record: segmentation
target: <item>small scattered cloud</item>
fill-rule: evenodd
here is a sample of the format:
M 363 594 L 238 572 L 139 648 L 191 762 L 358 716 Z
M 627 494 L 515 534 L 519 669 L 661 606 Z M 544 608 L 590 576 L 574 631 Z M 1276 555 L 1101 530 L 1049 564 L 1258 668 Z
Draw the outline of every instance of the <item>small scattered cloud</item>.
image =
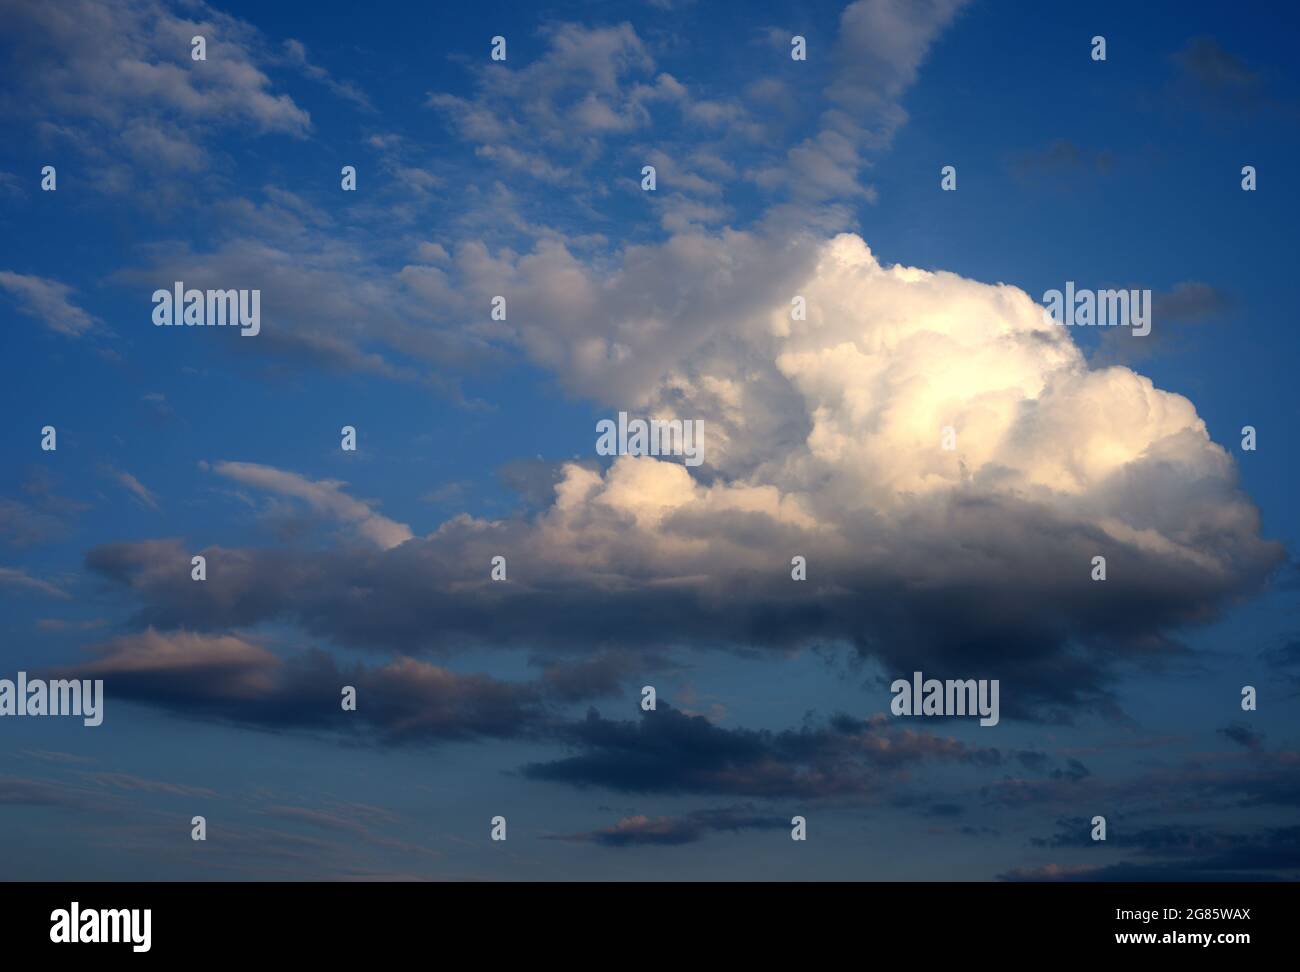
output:
M 685 815 L 652 817 L 641 815 L 624 817 L 610 827 L 582 833 L 551 836 L 547 839 L 598 844 L 605 847 L 666 846 L 696 843 L 712 833 L 783 829 L 790 827 L 789 821 L 771 813 L 765 814 L 757 813 L 750 806 L 696 811 Z
M 71 300 L 72 287 L 54 280 L 33 275 L 23 275 L 8 271 L 0 271 L 0 287 L 14 299 L 20 312 L 40 322 L 56 333 L 69 337 L 81 337 L 97 325 L 96 319 Z
M 248 486 L 302 500 L 315 512 L 349 525 L 363 538 L 383 549 L 395 547 L 411 539 L 413 535 L 409 527 L 376 513 L 370 504 L 348 496 L 344 491 L 347 483 L 331 480 L 315 481 L 301 475 L 254 463 L 217 461 L 210 467 L 216 474 Z
M 129 472 L 109 466 L 104 468 L 104 474 L 115 481 L 126 490 L 145 507 L 155 511 L 160 509 L 157 499 L 154 493 Z
M 0 589 L 7 588 L 18 591 L 33 591 L 48 596 L 64 600 L 71 600 L 71 595 L 55 584 L 33 577 L 21 569 L 4 567 L 0 567 Z
M 1264 734 L 1240 723 L 1236 723 L 1217 730 L 1218 734 L 1251 751 L 1257 751 L 1263 748 Z
M 1081 147 L 1069 138 L 1057 138 L 1042 148 L 1023 152 L 1012 157 L 1010 164 L 1011 172 L 1019 181 L 1027 183 L 1050 183 L 1061 188 L 1075 188 L 1080 180 L 1089 176 L 1104 176 L 1111 172 L 1115 163 L 1113 154 L 1108 151 Z
M 1254 112 L 1266 104 L 1266 93 L 1262 77 L 1238 57 L 1227 50 L 1214 37 L 1202 36 L 1191 39 L 1181 50 L 1171 56 L 1180 73 L 1179 83 L 1182 91 L 1202 107 L 1220 113 Z
M 1196 327 L 1224 322 L 1237 306 L 1235 299 L 1228 293 L 1204 281 L 1183 281 L 1166 290 L 1152 292 L 1149 333 L 1138 336 L 1128 327 L 1097 328 L 1098 343 L 1089 359 L 1095 368 L 1122 363 L 1133 364 L 1157 355 L 1165 355 L 1185 349 L 1191 345 Z

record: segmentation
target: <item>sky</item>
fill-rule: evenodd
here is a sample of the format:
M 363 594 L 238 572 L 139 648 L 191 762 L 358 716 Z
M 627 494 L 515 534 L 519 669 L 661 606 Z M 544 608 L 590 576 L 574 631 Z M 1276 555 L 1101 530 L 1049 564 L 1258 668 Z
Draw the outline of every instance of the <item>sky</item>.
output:
M 215 4 L 153 0 L 0 1 L 0 679 L 103 679 L 103 719 L 0 715 L 0 878 L 15 880 L 1293 880 L 1300 876 L 1300 666 L 1294 297 L 1300 90 L 1292 64 L 1297 13 L 1271 3 L 1036 4 L 971 0 L 744 3 Z M 896 714 L 890 685 L 912 677 L 998 681 L 1000 720 Z M 1063 327 L 1044 318 L 1045 293 L 1067 287 L 1150 291 L 1152 327 Z M 184 288 L 259 292 L 259 328 L 156 326 L 154 294 Z M 600 454 L 596 424 L 619 415 L 700 423 L 703 457 Z

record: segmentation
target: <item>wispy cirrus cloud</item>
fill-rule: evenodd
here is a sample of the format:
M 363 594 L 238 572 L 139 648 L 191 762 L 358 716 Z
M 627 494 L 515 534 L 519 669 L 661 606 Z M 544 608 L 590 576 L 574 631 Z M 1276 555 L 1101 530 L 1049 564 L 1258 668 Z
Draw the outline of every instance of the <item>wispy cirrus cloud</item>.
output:
M 63 600 L 71 600 L 71 595 L 61 588 L 52 583 L 31 576 L 27 571 L 18 568 L 0 567 L 0 589 L 7 588 L 14 590 L 32 591 Z
M 156 511 L 160 508 L 155 494 L 149 489 L 135 476 L 127 471 L 108 466 L 104 468 L 104 474 L 111 478 L 126 490 L 145 507 Z
M 218 461 L 211 465 L 211 470 L 218 475 L 261 490 L 302 500 L 314 511 L 352 527 L 359 536 L 383 549 L 395 547 L 411 539 L 413 535 L 409 527 L 376 513 L 371 505 L 347 495 L 344 491 L 345 483 L 329 480 L 314 481 L 306 477 L 272 467 L 253 463 Z
M 644 815 L 635 815 L 622 818 L 609 827 L 582 833 L 550 836 L 552 840 L 592 843 L 607 847 L 669 846 L 696 843 L 712 833 L 783 829 L 789 826 L 788 822 L 773 814 L 757 813 L 752 806 L 694 811 L 685 815 L 652 817 Z
M 34 275 L 25 275 L 7 271 L 0 271 L 0 288 L 7 292 L 16 302 L 21 313 L 37 320 L 56 333 L 69 337 L 80 337 L 96 326 L 96 318 L 71 301 L 72 287 L 54 280 Z

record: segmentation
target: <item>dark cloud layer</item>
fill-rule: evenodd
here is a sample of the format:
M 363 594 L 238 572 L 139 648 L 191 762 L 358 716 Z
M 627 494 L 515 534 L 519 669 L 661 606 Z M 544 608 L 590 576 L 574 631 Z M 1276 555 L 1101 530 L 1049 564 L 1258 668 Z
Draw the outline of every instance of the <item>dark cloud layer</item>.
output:
M 527 647 L 562 653 L 594 646 L 642 651 L 679 645 L 784 651 L 820 644 L 844 644 L 879 660 L 888 674 L 1000 679 L 1004 716 L 1067 719 L 1080 707 L 1110 711 L 1109 690 L 1125 664 L 1155 664 L 1182 651 L 1169 631 L 1214 619 L 1220 605 L 1258 585 L 1281 557 L 1274 545 L 1207 525 L 1200 529 L 1233 566 L 1214 571 L 1117 540 L 1038 504 L 974 494 L 934 504 L 888 523 L 870 519 L 840 537 L 809 535 L 759 512 L 667 516 L 659 527 L 658 541 L 697 544 L 691 556 L 668 565 L 657 563 L 616 512 L 593 511 L 587 529 L 600 540 L 601 560 L 585 564 L 549 543 L 544 519 L 451 520 L 434 533 L 383 551 L 350 547 L 321 550 L 208 548 L 208 582 L 198 585 L 189 578 L 189 552 L 178 539 L 97 546 L 85 558 L 89 569 L 139 600 L 134 625 L 215 631 L 273 621 L 298 623 L 312 636 L 340 645 L 411 654 L 493 646 Z M 1181 475 L 1152 458 L 1144 473 L 1128 472 L 1113 485 L 1115 504 L 1147 510 L 1159 501 L 1152 490 Z M 788 551 L 808 557 L 809 582 L 790 582 Z M 1110 575 L 1103 586 L 1089 579 L 1091 557 L 1105 551 Z M 488 567 L 496 554 L 508 557 L 509 581 L 491 582 Z M 885 562 L 863 553 L 881 548 L 899 552 Z
M 679 816 L 651 817 L 640 815 L 622 818 L 612 826 L 579 834 L 555 836 L 549 839 L 593 843 L 603 846 L 620 848 L 642 846 L 678 845 L 696 843 L 712 833 L 784 829 L 790 826 L 789 821 L 774 815 L 756 813 L 751 806 L 702 810 Z
M 1244 747 L 1251 750 L 1258 750 L 1262 748 L 1264 738 L 1263 734 L 1242 724 L 1233 724 L 1217 730 L 1219 734 Z
M 857 803 L 875 801 L 889 784 L 925 764 L 967 765 L 983 771 L 1019 768 L 1046 782 L 1078 783 L 1090 774 L 1075 758 L 1062 762 L 1037 751 L 1004 751 L 914 729 L 882 714 L 864 720 L 843 714 L 783 731 L 725 728 L 701 716 L 686 714 L 662 700 L 636 721 L 616 721 L 591 710 L 575 721 L 564 710 L 573 702 L 609 694 L 618 686 L 629 658 L 612 652 L 585 662 L 548 665 L 534 681 L 505 681 L 482 675 L 460 673 L 404 656 L 382 665 L 342 664 L 322 649 L 283 656 L 241 637 L 148 629 L 97 645 L 88 661 L 54 670 L 58 677 L 103 678 L 108 697 L 151 705 L 184 717 L 265 730 L 327 733 L 384 746 L 484 739 L 527 739 L 567 748 L 570 754 L 520 767 L 523 777 L 581 788 L 595 787 L 617 792 L 820 799 Z M 720 819 L 696 819 L 666 828 L 673 835 L 724 829 Z M 357 710 L 344 712 L 340 704 L 343 685 L 356 687 Z M 139 786 L 124 777 L 113 777 L 113 786 Z
M 267 729 L 300 729 L 356 733 L 363 729 L 384 743 L 516 737 L 534 730 L 542 719 L 542 694 L 535 684 L 504 682 L 484 675 L 460 674 L 417 660 L 402 657 L 381 666 L 341 665 L 324 650 L 306 651 L 286 659 L 242 638 L 181 632 L 161 633 L 151 629 L 139 634 L 123 636 L 97 648 L 93 660 L 55 670 L 58 677 L 103 679 L 109 697 L 148 703 L 190 718 L 204 718 Z M 342 710 L 343 686 L 356 688 L 356 711 Z
M 1245 833 L 1171 824 L 1149 827 L 1131 832 L 1111 827 L 1104 845 L 1090 840 L 1090 825 L 1085 819 L 1060 821 L 1061 831 L 1048 841 L 1034 841 L 1038 846 L 1060 848 L 1094 848 L 1100 852 L 1113 848 L 1138 855 L 1139 860 L 1084 866 L 1052 866 L 1015 870 L 1000 876 L 1008 880 L 1109 881 L 1172 881 L 1294 880 L 1300 872 L 1300 826 L 1276 827 Z
M 639 722 L 613 721 L 590 710 L 585 720 L 570 725 L 561 737 L 578 752 L 574 755 L 524 766 L 523 773 L 529 778 L 631 793 L 691 793 L 774 798 L 862 798 L 874 795 L 888 776 L 925 762 L 945 762 L 987 767 L 1000 765 L 1005 757 L 998 749 L 969 746 L 956 740 L 899 727 L 883 715 L 864 721 L 841 715 L 833 718 L 824 726 L 779 731 L 722 728 L 699 716 L 689 716 L 660 701 L 657 711 L 643 713 Z

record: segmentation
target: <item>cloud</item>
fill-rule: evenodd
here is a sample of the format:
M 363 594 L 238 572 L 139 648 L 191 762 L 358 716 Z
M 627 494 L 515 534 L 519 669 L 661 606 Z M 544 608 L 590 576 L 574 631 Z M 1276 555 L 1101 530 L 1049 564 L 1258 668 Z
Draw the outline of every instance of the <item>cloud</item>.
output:
M 1191 39 L 1172 59 L 1181 72 L 1180 82 L 1183 91 L 1209 110 L 1220 112 L 1250 112 L 1263 106 L 1267 102 L 1261 77 L 1236 56 L 1223 48 L 1214 37 L 1203 36 Z
M 8 271 L 0 271 L 0 288 L 8 292 L 17 301 L 20 312 L 39 321 L 51 330 L 68 337 L 80 337 L 96 326 L 96 319 L 71 301 L 69 296 L 74 288 L 54 280 L 32 275 L 23 275 Z
M 129 472 L 109 467 L 105 469 L 105 473 L 117 482 L 145 506 L 153 510 L 159 510 L 159 505 L 155 495 L 134 476 Z
M 1246 834 L 1171 823 L 1129 832 L 1116 827 L 1108 831 L 1105 847 L 1137 852 L 1141 860 L 1089 865 L 1047 865 L 1013 870 L 999 876 L 1004 880 L 1088 881 L 1162 881 L 1167 882 L 1277 880 L 1293 880 L 1300 871 L 1300 827 L 1271 827 Z M 1039 846 L 1064 847 L 1103 847 L 1092 842 L 1087 820 L 1060 821 L 1064 829 L 1049 841 L 1038 841 Z
M 864 721 L 838 715 L 824 727 L 777 732 L 720 728 L 701 716 L 689 716 L 660 701 L 656 711 L 643 713 L 638 723 L 610 721 L 591 709 L 585 720 L 574 724 L 562 735 L 579 754 L 524 766 L 522 774 L 532 779 L 632 793 L 694 793 L 773 798 L 793 797 L 858 798 L 875 793 L 890 775 L 930 759 L 986 766 L 1000 763 L 1003 755 L 994 749 L 970 747 L 956 740 L 891 726 L 887 717 L 880 716 Z
M 1021 882 L 1086 882 L 1119 883 L 1154 882 L 1175 884 L 1199 882 L 1230 883 L 1276 879 L 1256 874 L 1224 872 L 1220 871 L 1210 872 L 1158 864 L 1146 865 L 1125 863 L 1114 865 L 1092 865 L 1086 864 L 1070 865 L 1050 864 L 1034 867 L 1014 868 L 997 876 L 999 880 Z
M 0 567 L 0 587 L 5 587 L 36 592 L 61 599 L 67 600 L 72 598 L 70 594 L 53 584 L 30 576 L 26 571 L 14 568 Z
M 11 546 L 24 547 L 42 543 L 65 535 L 68 531 L 66 524 L 56 516 L 36 509 L 21 501 L 0 497 L 0 533 Z
M 371 112 L 375 110 L 369 98 L 351 82 L 337 80 L 325 69 L 311 62 L 304 45 L 295 39 L 289 39 L 284 42 L 284 53 L 289 62 L 299 68 L 306 76 L 322 83 L 337 96 L 352 103 L 364 111 Z
M 30 119 L 39 105 L 44 135 L 65 139 L 106 166 L 98 185 L 111 191 L 151 174 L 198 170 L 207 166 L 206 144 L 220 127 L 303 137 L 311 128 L 310 116 L 287 95 L 275 93 L 263 68 L 273 59 L 259 33 L 248 24 L 200 2 L 188 4 L 182 14 L 158 0 L 74 0 L 56 5 L 4 0 L 0 4 L 0 65 L 4 65 L 0 115 Z M 207 61 L 191 60 L 191 38 L 199 34 L 207 40 Z M 134 161 L 134 168 L 120 164 L 124 153 Z
M 881 714 L 865 720 L 838 714 L 821 724 L 780 731 L 721 728 L 704 717 L 685 714 L 664 702 L 635 723 L 612 721 L 592 710 L 575 722 L 562 715 L 565 705 L 606 693 L 606 683 L 576 687 L 572 679 L 556 679 L 551 668 L 537 681 L 509 682 L 478 674 L 463 674 L 403 656 L 379 666 L 343 665 L 319 649 L 282 656 L 244 637 L 148 629 L 93 646 L 86 661 L 52 669 L 52 677 L 103 680 L 114 698 L 148 704 L 185 718 L 210 720 L 253 729 L 318 732 L 391 746 L 486 739 L 524 739 L 563 745 L 575 753 L 521 767 L 523 777 L 584 788 L 594 786 L 618 792 L 678 794 L 697 793 L 771 799 L 794 797 L 858 802 L 874 800 L 892 782 L 925 763 L 963 764 L 982 769 L 1006 765 L 1024 755 L 902 727 Z M 704 814 L 667 827 L 667 832 L 690 840 L 709 830 L 774 826 L 771 818 Z M 182 794 L 182 789 L 120 774 L 87 774 L 95 782 L 118 789 Z M 357 710 L 344 713 L 340 704 L 343 685 L 356 688 Z M 636 837 L 610 835 L 599 842 L 635 842 Z M 1037 770 L 1060 776 L 1041 759 Z
M 634 652 L 615 650 L 604 650 L 576 661 L 541 661 L 543 668 L 541 679 L 549 694 L 556 698 L 569 701 L 582 701 L 590 699 L 622 695 L 626 680 L 631 676 L 653 665 L 653 661 Z
M 233 282 L 261 292 L 262 329 L 257 341 L 235 346 L 231 353 L 265 367 L 295 365 L 410 382 L 455 384 L 445 373 L 502 357 L 474 318 L 482 318 L 479 308 L 460 296 L 438 266 L 392 266 L 384 261 L 391 247 L 383 241 L 393 222 L 386 212 L 371 213 L 356 233 L 339 234 L 329 213 L 295 193 L 268 184 L 256 198 L 236 197 L 212 204 L 220 218 L 201 250 L 182 239 L 143 245 L 136 265 L 114 273 L 111 280 L 134 289 L 146 310 L 149 292 L 179 279 L 195 289 L 226 288 Z
M 341 667 L 328 654 L 314 649 L 285 659 L 258 644 L 232 635 L 211 635 L 182 631 L 160 632 L 151 628 L 137 634 L 125 635 L 95 647 L 88 661 L 55 669 L 56 677 L 105 680 L 107 690 L 116 698 L 148 703 L 190 718 L 198 717 L 264 729 L 292 729 L 354 733 L 390 744 L 526 735 L 539 725 L 541 693 L 530 683 L 505 683 L 483 675 L 463 675 L 420 661 L 402 657 L 379 667 L 356 665 Z M 342 711 L 342 690 L 346 684 L 357 689 L 356 712 Z
M 685 815 L 652 817 L 637 815 L 622 818 L 610 827 L 584 833 L 550 837 L 556 840 L 593 843 L 608 847 L 661 846 L 680 845 L 698 842 L 710 833 L 760 829 L 784 829 L 790 825 L 787 821 L 770 814 L 760 814 L 747 807 L 695 811 Z
M 1140 829 L 1136 821 L 1153 816 L 1162 821 L 1177 813 L 1233 812 L 1245 808 L 1293 808 L 1300 805 L 1300 784 L 1296 772 L 1300 754 L 1286 749 L 1271 751 L 1259 747 L 1221 752 L 1166 766 L 1163 762 L 1146 765 L 1137 775 L 1052 772 L 1033 780 L 1010 775 L 981 784 L 976 795 L 980 803 L 999 812 L 1031 807 L 1039 814 L 1047 807 L 1062 813 L 1075 813 L 1080 806 L 1104 805 L 1112 808 L 1108 818 L 1121 820 L 1128 833 Z M 1063 832 L 1073 833 L 1074 825 L 1062 825 Z
M 668 643 L 784 650 L 825 643 L 853 646 L 892 672 L 1000 678 L 1005 715 L 1063 719 L 1080 706 L 1111 712 L 1110 685 L 1125 665 L 1152 663 L 1182 650 L 1169 632 L 1211 620 L 1221 606 L 1256 589 L 1283 559 L 1280 545 L 1261 539 L 1258 511 L 1240 489 L 1233 460 L 1209 435 L 1191 402 L 1125 367 L 1091 368 L 1066 329 L 1045 322 L 1041 306 L 1017 288 L 880 262 L 860 238 L 846 234 L 828 240 L 725 230 L 679 234 L 659 245 L 628 247 L 618 264 L 594 268 L 551 241 L 522 256 L 464 247 L 453 256 L 466 278 L 499 284 L 531 319 L 517 339 L 570 390 L 615 410 L 703 421 L 705 464 L 695 473 L 672 460 L 624 456 L 603 470 L 586 463 L 563 463 L 549 507 L 497 521 L 457 515 L 421 538 L 342 492 L 342 486 L 247 463 L 218 464 L 219 474 L 302 500 L 366 535 L 381 552 L 324 551 L 306 571 L 267 551 L 240 551 L 235 579 L 183 594 L 148 570 L 151 548 L 90 557 L 145 599 L 144 619 L 170 627 L 292 619 L 336 643 L 412 652 L 485 644 L 554 647 L 591 643 L 637 649 Z M 510 582 L 491 583 L 486 567 L 497 554 L 508 558 Z M 790 581 L 794 555 L 807 557 L 809 581 Z M 1105 586 L 1091 580 L 1093 557 L 1109 562 Z M 807 320 L 791 320 L 793 295 L 806 299 Z M 945 427 L 954 430 L 956 449 L 942 448 Z
M 916 3 L 897 0 L 858 0 L 846 7 L 840 16 L 840 32 L 834 54 L 837 64 L 837 74 L 826 94 L 831 101 L 846 109 L 869 108 L 896 99 L 915 82 L 920 67 L 937 38 L 965 5 L 966 0 L 922 0 Z
M 820 115 L 817 132 L 790 148 L 782 164 L 767 167 L 755 177 L 760 186 L 784 186 L 793 198 L 803 203 L 862 197 L 874 201 L 874 190 L 860 183 L 860 173 L 868 164 L 869 154 L 887 147 L 908 116 L 900 103 L 903 95 L 913 83 L 933 44 L 965 5 L 966 0 L 924 0 L 918 3 L 895 0 L 857 0 L 842 11 L 832 54 L 833 78 L 823 93 L 830 107 Z
M 1257 751 L 1262 749 L 1264 735 L 1241 724 L 1232 724 L 1232 725 L 1218 729 L 1217 732 L 1232 741 L 1252 751 Z
M 759 146 L 765 129 L 740 98 L 701 97 L 672 75 L 657 71 L 650 45 L 627 22 L 609 26 L 592 27 L 571 23 L 550 23 L 539 30 L 545 48 L 541 56 L 521 67 L 513 48 L 509 60 L 474 68 L 474 86 L 470 96 L 430 91 L 425 104 L 439 112 L 458 137 L 473 148 L 474 157 L 495 163 L 486 178 L 495 179 L 502 168 L 515 180 L 518 173 L 530 174 L 544 183 L 568 187 L 590 222 L 610 218 L 601 211 L 604 203 L 633 191 L 647 162 L 673 170 L 659 175 L 662 189 L 646 198 L 649 206 L 661 205 L 660 198 L 697 193 L 713 196 L 722 191 L 718 176 L 728 181 L 737 177 L 733 166 L 713 167 L 713 179 L 671 160 L 694 151 L 710 152 L 720 145 L 742 145 L 751 151 Z M 653 150 L 638 141 L 650 130 L 656 132 Z M 483 165 L 475 165 L 464 177 L 483 177 Z M 670 119 L 686 132 L 679 136 L 665 122 Z
M 1072 188 L 1083 177 L 1091 175 L 1107 175 L 1114 165 L 1114 158 L 1109 151 L 1087 149 L 1066 138 L 1057 138 L 1044 148 L 1021 153 L 1012 160 L 1012 172 L 1018 179 L 1028 182 L 1047 179 Z
M 43 618 L 36 621 L 36 627 L 42 631 L 87 631 L 96 629 L 104 626 L 108 623 L 106 619 L 101 618 L 75 621 L 63 619 Z
M 26 547 L 41 544 L 62 538 L 69 532 L 72 520 L 91 507 L 86 504 L 56 493 L 57 479 L 45 466 L 32 466 L 26 472 L 21 488 L 28 500 L 0 497 L 0 535 L 13 547 Z
M 382 828 L 389 828 L 400 822 L 396 815 L 380 809 L 358 804 L 335 804 L 323 808 L 315 808 L 285 805 L 273 805 L 260 812 L 276 819 L 304 825 L 328 832 L 346 835 L 352 842 L 361 841 L 382 848 L 397 851 L 408 857 L 438 858 L 438 853 L 428 848 L 388 836 Z
M 413 537 L 409 527 L 375 513 L 369 504 L 353 498 L 342 491 L 346 483 L 331 480 L 313 481 L 305 477 L 268 466 L 251 463 L 218 461 L 210 467 L 216 474 L 259 489 L 303 500 L 314 511 L 351 526 L 359 536 L 385 550 L 401 544 Z
M 1195 328 L 1191 326 L 1223 321 L 1237 303 L 1229 294 L 1204 281 L 1182 281 L 1167 290 L 1154 292 L 1151 299 L 1151 328 L 1149 333 L 1139 338 L 1130 333 L 1128 328 L 1098 328 L 1098 346 L 1092 356 L 1093 366 L 1121 363 L 1128 364 L 1181 349 L 1189 343 Z
M 65 808 L 82 810 L 102 808 L 102 801 L 96 801 L 93 795 L 61 783 L 5 776 L 0 776 L 0 805 L 21 805 Z
M 23 750 L 18 754 L 23 757 L 39 760 L 45 762 L 61 764 L 72 764 L 92 762 L 92 758 L 87 756 L 51 750 Z
M 182 797 L 214 798 L 218 795 L 211 789 L 183 784 L 149 779 L 123 773 L 105 772 L 89 772 L 81 774 L 90 782 L 112 789 Z
M 1277 648 L 1264 652 L 1263 656 L 1270 665 L 1279 668 L 1287 668 L 1300 667 L 1300 639 L 1292 639 Z
M 1153 295 L 1153 317 L 1179 323 L 1195 323 L 1222 313 L 1234 305 L 1233 298 L 1204 281 L 1185 281 L 1177 284 L 1170 290 Z
M 509 61 L 495 63 L 477 73 L 478 93 L 471 99 L 440 93 L 429 93 L 428 105 L 447 113 L 462 138 L 482 144 L 523 139 L 559 148 L 580 146 L 585 153 L 593 150 L 600 135 L 641 126 L 650 120 L 642 100 L 654 91 L 643 86 L 624 87 L 627 77 L 651 71 L 655 63 L 633 27 L 627 22 L 609 27 L 590 28 L 570 23 L 553 24 L 541 30 L 548 49 L 538 61 L 518 69 Z
M 457 398 L 459 392 L 429 368 L 470 367 L 501 358 L 503 349 L 521 341 L 547 364 L 555 357 L 580 355 L 593 370 L 639 350 L 623 339 L 636 327 L 651 335 L 673 311 L 658 279 L 679 261 L 729 262 L 731 246 L 753 247 L 740 233 L 707 240 L 696 229 L 721 224 L 734 214 L 723 198 L 726 185 L 742 180 L 823 203 L 872 195 L 856 181 L 867 154 L 884 144 L 855 106 L 862 85 L 883 82 L 887 102 L 911 83 L 929 45 L 960 4 L 944 2 L 906 10 L 866 0 L 846 10 L 840 82 L 830 95 L 838 108 L 788 160 L 766 150 L 771 135 L 741 100 L 698 97 L 676 78 L 656 70 L 650 47 L 629 23 L 597 28 L 556 22 L 542 28 L 543 54 L 520 67 L 518 58 L 477 67 L 470 97 L 433 92 L 428 98 L 472 149 L 473 159 L 440 158 L 436 177 L 427 162 L 413 157 L 415 142 L 393 135 L 374 135 L 369 142 L 380 153 L 378 197 L 391 200 L 358 208 L 359 230 L 346 236 L 270 186 L 259 200 L 241 198 L 218 204 L 217 234 L 202 252 L 182 240 L 143 247 L 144 264 L 113 279 L 154 290 L 160 281 L 181 280 L 195 287 L 226 287 L 232 279 L 263 292 L 264 329 L 256 347 L 238 346 L 241 355 L 426 383 Z M 662 248 L 631 248 L 622 255 L 621 295 L 636 303 L 612 335 L 590 328 L 590 319 L 609 320 L 604 295 L 590 289 L 591 268 L 578 265 L 569 249 L 603 246 L 604 238 L 590 229 L 616 217 L 646 160 L 660 165 L 661 190 L 645 201 L 671 238 Z M 461 237 L 451 266 L 432 258 L 394 267 L 389 245 L 393 222 L 411 222 L 437 197 L 437 183 L 457 164 L 465 167 Z M 579 299 L 583 322 L 567 329 L 582 334 L 571 348 L 562 334 L 483 322 L 483 301 L 510 288 L 528 288 L 541 302 L 526 310 L 556 322 L 552 309 Z M 516 184 L 518 171 L 530 171 L 545 184 L 570 184 L 585 230 L 574 238 L 535 219 L 546 196 L 522 198 L 500 183 L 502 167 Z M 844 224 L 848 212 L 827 204 L 816 211 L 774 210 L 769 222 L 800 227 Z M 653 121 L 663 133 L 662 113 L 676 112 L 681 137 L 659 137 L 651 148 L 635 142 Z M 473 233 L 535 247 L 511 266 L 510 254 L 492 254 Z M 700 280 L 672 303 L 708 312 L 710 281 Z M 751 282 L 771 293 L 771 265 L 742 255 Z M 859 21 L 895 32 L 903 51 L 852 29 Z M 308 64 L 305 51 L 291 41 L 284 56 L 301 69 Z M 771 156 L 750 172 L 728 160 Z M 623 169 L 608 166 L 611 152 L 637 160 Z M 249 57 L 262 54 L 261 40 L 248 36 Z M 598 262 L 614 264 L 620 255 L 606 254 Z M 565 284 L 579 288 L 567 301 Z
M 1240 491 L 1230 455 L 1211 441 L 1192 403 L 1125 367 L 1090 368 L 1066 330 L 1044 324 L 1040 306 L 1017 288 L 881 262 L 860 237 L 790 229 L 791 210 L 777 206 L 748 229 L 708 229 L 727 215 L 716 187 L 740 175 L 714 144 L 657 148 L 684 194 L 660 211 L 668 238 L 594 256 L 556 232 L 516 249 L 471 240 L 407 249 L 421 260 L 388 274 L 362 243 L 329 236 L 331 217 L 298 195 L 268 186 L 261 200 L 228 200 L 210 252 L 162 243 L 119 281 L 224 286 L 232 279 L 264 290 L 267 326 L 255 349 L 388 377 L 423 380 L 428 363 L 477 361 L 507 345 L 555 375 L 565 390 L 608 408 L 703 420 L 706 464 L 694 473 L 673 462 L 624 457 L 605 469 L 567 462 L 520 515 L 498 520 L 454 516 L 423 537 L 346 492 L 345 484 L 251 463 L 217 462 L 217 475 L 300 503 L 364 540 L 299 563 L 285 551 L 211 549 L 223 563 L 204 586 L 187 581 L 188 553 L 169 540 L 95 548 L 86 562 L 141 601 L 135 624 L 214 631 L 283 620 L 334 643 L 413 655 L 485 644 L 524 645 L 557 655 L 589 643 L 638 653 L 674 644 L 783 651 L 827 643 L 850 646 L 893 673 L 935 668 L 942 674 L 1003 678 L 1008 715 L 1065 719 L 1082 706 L 1110 711 L 1117 672 L 1182 650 L 1173 634 L 1258 588 L 1282 555 L 1259 535 L 1258 511 Z M 494 146 L 503 165 L 539 154 L 576 175 L 602 155 L 606 138 L 633 137 L 665 109 L 739 139 L 745 113 L 696 95 L 657 67 L 650 47 L 629 24 L 594 29 L 551 24 L 538 60 L 481 66 L 472 97 L 430 96 L 468 143 Z M 826 204 L 806 219 L 815 228 L 835 219 L 830 203 L 861 194 L 860 170 L 904 119 L 900 101 L 962 4 L 861 1 L 843 11 L 824 111 L 813 134 L 780 161 L 771 187 Z M 131 68 L 132 88 L 110 73 L 102 100 L 84 104 L 85 71 L 118 71 L 102 59 L 31 80 L 71 114 L 164 126 L 214 121 L 301 135 L 309 122 L 272 96 L 259 35 L 205 10 L 240 77 L 195 75 L 187 54 L 191 21 L 149 20 L 150 4 L 120 2 L 93 12 Z M 510 294 L 511 322 L 484 326 L 482 310 L 494 293 Z M 50 42 L 79 49 L 82 26 L 58 20 Z M 484 566 L 498 553 L 509 557 L 511 581 L 494 585 Z M 58 13 L 6 6 L 26 31 Z M 1106 555 L 1111 576 L 1102 589 L 1088 575 L 1093 556 Z M 790 557 L 808 557 L 809 582 L 790 581 Z M 176 121 L 138 101 L 174 98 Z M 807 300 L 807 321 L 790 320 L 793 296 Z M 151 82 L 188 71 L 175 93 Z M 1190 314 L 1205 292 L 1175 293 Z M 309 70 L 304 48 L 278 54 Z M 396 153 L 401 143 L 378 135 L 380 151 Z M 52 55 L 38 45 L 28 57 L 42 64 Z M 950 426 L 958 448 L 939 447 Z

